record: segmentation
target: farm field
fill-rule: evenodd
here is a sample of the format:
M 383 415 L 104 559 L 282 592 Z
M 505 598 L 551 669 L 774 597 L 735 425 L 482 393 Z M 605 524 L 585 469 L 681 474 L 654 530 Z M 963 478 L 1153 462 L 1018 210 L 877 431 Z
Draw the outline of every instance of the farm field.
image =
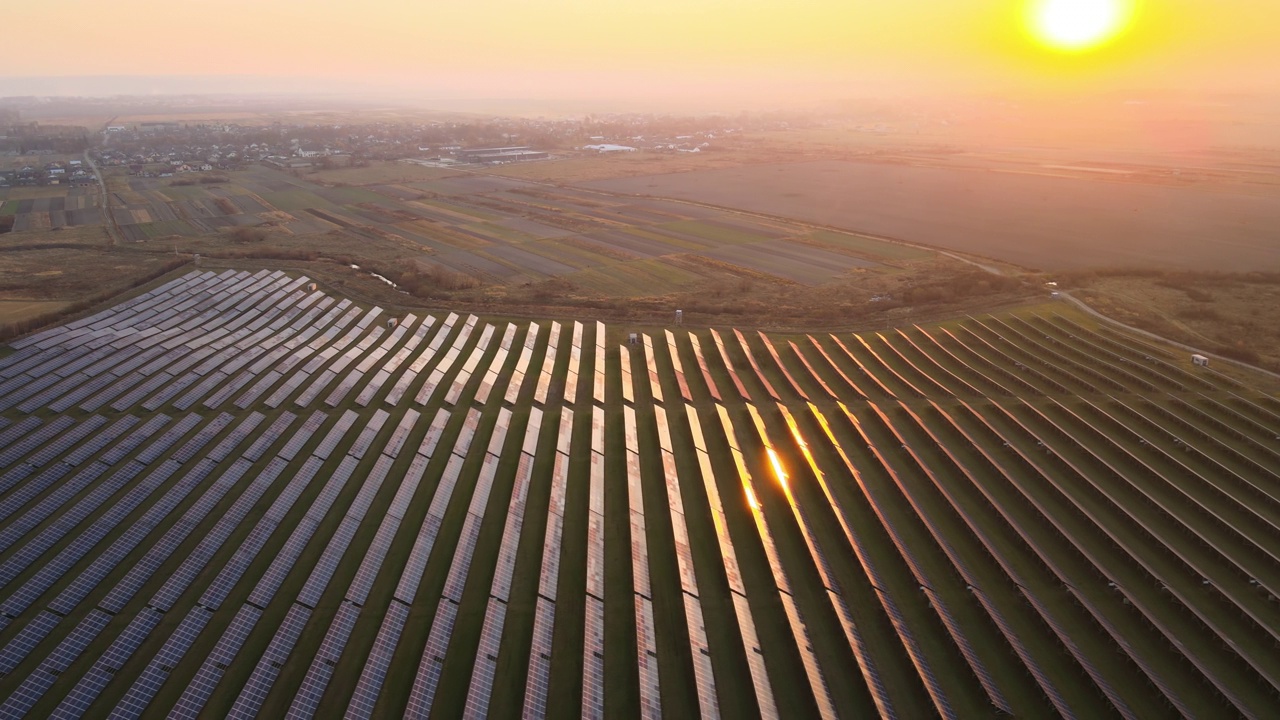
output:
M 742 209 L 973 254 L 1050 272 L 1093 267 L 1146 267 L 1229 271 L 1280 270 L 1280 252 L 1271 230 L 1280 218 L 1280 199 L 1243 186 L 1185 187 L 1048 176 L 1029 172 L 915 166 L 890 162 L 821 161 L 759 165 L 595 181 L 582 186 L 645 197 L 677 198 Z
M 11 232 L 18 233 L 25 231 L 58 229 L 85 226 L 102 225 L 104 218 L 100 206 L 100 198 L 97 186 L 83 187 L 47 188 L 12 188 L 0 191 L 0 198 L 9 197 L 0 202 L 0 215 L 13 215 L 14 223 Z
M 403 262 L 422 268 L 440 268 L 481 286 L 511 286 L 553 279 L 585 284 L 593 292 L 609 296 L 647 295 L 691 288 L 739 272 L 770 277 L 780 283 L 819 286 L 860 272 L 937 257 L 884 242 L 815 230 L 795 223 L 762 221 L 690 205 L 662 201 L 617 199 L 603 194 L 547 187 L 513 179 L 398 164 L 318 173 L 315 179 L 332 183 L 324 185 L 261 166 L 232 174 L 227 182 L 176 186 L 159 179 L 112 177 L 114 216 L 127 240 L 139 242 L 161 239 L 182 249 L 216 255 L 227 242 L 221 233 L 237 228 L 256 228 L 269 234 L 256 245 L 296 249 L 308 246 L 336 254 L 344 247 L 366 264 L 389 267 Z M 690 271 L 688 257 L 711 259 L 702 272 Z M 608 277 L 622 277 L 625 281 L 606 283 Z
M 365 299 L 408 293 L 404 305 L 445 302 L 485 312 L 504 307 L 528 316 L 570 314 L 586 308 L 608 317 L 668 318 L 676 307 L 698 322 L 748 317 L 782 326 L 809 325 L 849 326 L 899 311 L 927 316 L 1017 301 L 1035 290 L 1016 279 L 987 282 L 972 267 L 944 255 L 891 242 L 679 202 L 632 199 L 481 174 L 389 163 L 299 176 L 260 166 L 223 176 L 193 173 L 172 179 L 110 174 L 106 177 L 112 217 L 124 242 L 111 245 L 105 224 L 35 228 L 52 217 L 34 205 L 55 201 L 26 196 L 51 188 L 14 188 L 0 208 L 27 228 L 0 237 L 0 296 L 9 300 L 81 303 L 109 289 L 102 270 L 109 267 L 115 286 L 152 276 L 152 269 L 194 254 L 229 265 L 248 259 L 282 261 L 335 285 L 361 286 Z M 868 303 L 872 297 L 906 298 L 919 285 L 946 286 L 917 310 L 899 307 L 910 302 Z M 370 271 L 400 284 L 394 289 L 371 287 Z
M 187 272 L 102 312 L 13 341 L 0 363 L 0 716 L 493 717 L 1264 717 L 1275 704 L 1280 522 L 1280 402 L 1265 381 L 1191 366 L 1185 356 L 1049 305 L 862 334 L 769 334 L 732 328 L 642 328 L 548 319 L 515 323 L 450 312 L 395 314 L 328 293 L 304 276 L 267 271 Z M 709 224 L 673 240 L 716 234 Z
M 85 186 L 73 185 L 68 175 L 59 184 L 43 186 L 14 186 L 0 188 L 0 218 L 12 217 L 12 225 L 7 232 L 0 233 L 0 239 L 9 239 L 8 232 L 40 231 L 101 225 L 104 221 L 97 184 Z M 0 158 L 0 170 L 17 170 L 30 167 L 41 168 L 52 161 L 60 163 L 65 167 L 69 161 L 82 161 L 82 155 L 38 155 Z

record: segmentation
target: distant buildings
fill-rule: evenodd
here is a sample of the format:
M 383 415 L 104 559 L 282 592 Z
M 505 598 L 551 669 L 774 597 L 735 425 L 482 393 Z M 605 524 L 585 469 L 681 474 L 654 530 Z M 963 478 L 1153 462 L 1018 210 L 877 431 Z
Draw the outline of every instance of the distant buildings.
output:
M 527 146 L 513 146 L 509 147 L 476 148 L 455 150 L 454 156 L 459 162 L 470 163 L 482 163 L 486 164 L 514 162 L 545 159 L 549 157 L 548 152 L 535 150 Z
M 634 152 L 638 149 L 634 147 L 607 143 L 588 145 L 582 147 L 583 150 L 593 150 L 602 153 L 629 152 Z

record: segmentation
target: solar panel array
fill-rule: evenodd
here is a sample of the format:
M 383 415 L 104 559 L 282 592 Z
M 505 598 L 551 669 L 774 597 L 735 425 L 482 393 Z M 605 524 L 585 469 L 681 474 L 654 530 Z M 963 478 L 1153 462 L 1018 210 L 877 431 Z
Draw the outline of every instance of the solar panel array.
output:
M 594 346 L 594 368 L 592 396 L 595 402 L 603 404 L 605 400 L 605 361 L 606 357 L 605 344 L 607 332 L 604 324 L 598 321 L 595 323 Z M 570 378 L 576 387 L 577 381 L 576 377 Z M 575 339 L 577 336 L 578 329 L 575 323 Z
M 581 322 L 574 321 L 568 364 L 563 383 L 563 389 L 564 401 L 570 404 L 576 404 L 582 357 L 582 346 L 584 327 Z
M 736 437 L 733 423 L 724 405 L 717 405 L 716 409 L 727 441 L 770 568 L 776 591 L 786 614 L 788 622 L 799 649 L 804 670 L 820 714 L 823 718 L 833 718 L 837 716 L 828 681 L 815 655 L 807 625 L 797 609 L 788 574 L 778 554 L 773 534 L 763 513 L 754 484 L 753 476 L 748 469 Z
M 506 515 L 495 572 L 490 589 L 488 603 L 467 697 L 465 715 L 473 717 L 487 716 L 491 700 L 507 607 L 509 603 L 527 496 L 531 479 L 542 415 L 538 408 L 532 408 L 526 429 L 524 446 L 518 458 L 513 488 Z
M 453 343 L 436 364 L 426 381 L 420 388 L 414 400 L 421 405 L 434 401 L 434 394 L 439 387 L 445 376 L 450 370 L 461 354 L 469 339 L 477 321 L 476 316 L 470 316 L 454 337 Z M 411 365 L 409 369 L 415 373 L 420 372 Z M 443 340 L 444 328 L 437 337 Z
M 631 557 L 636 626 L 637 665 L 639 676 L 640 714 L 646 718 L 662 717 L 656 633 L 653 623 L 653 591 L 651 586 L 647 536 L 646 531 L 636 416 L 634 406 L 628 405 L 623 407 L 624 415 L 625 459 L 630 530 Z M 631 378 L 624 372 L 624 387 L 630 384 Z M 629 354 L 624 350 L 620 356 L 625 359 Z
M 699 716 L 718 719 L 720 713 L 710 649 L 707 638 L 704 611 L 699 595 L 698 578 L 692 554 L 690 537 L 685 516 L 685 503 L 675 459 L 675 449 L 665 408 L 659 405 L 654 407 L 662 465 L 675 549 L 693 666 L 693 672 L 698 692 Z M 687 453 L 688 445 L 680 445 Z M 697 454 L 695 450 L 687 454 Z
M 602 718 L 604 714 L 604 625 L 605 533 L 604 504 L 605 459 L 604 454 L 605 413 L 601 406 L 593 405 L 591 409 L 591 448 L 589 476 L 586 559 L 585 616 L 582 705 L 582 716 L 588 718 Z
M 555 612 L 564 527 L 565 498 L 572 441 L 574 412 L 571 408 L 562 408 L 551 477 L 546 527 L 543 541 L 531 644 L 522 716 L 533 718 L 545 718 L 548 710 L 547 705 L 551 671 L 552 642 L 555 623 Z
M 325 716 L 342 707 L 349 718 L 561 714 L 554 698 L 572 698 L 578 715 L 810 716 L 863 715 L 1264 716 L 1279 685 L 1267 645 L 1279 641 L 1273 539 L 1280 524 L 1278 403 L 1220 375 L 1186 371 L 1157 346 L 1061 317 L 971 318 L 945 327 L 817 338 L 705 331 L 638 335 L 639 345 L 611 343 L 604 323 L 487 323 L 473 315 L 399 316 L 315 291 L 283 272 L 192 272 L 98 313 L 18 340 L 0 362 L 0 716 Z M 632 588 L 604 586 L 630 572 Z M 745 576 L 739 555 L 762 565 Z
M 559 322 L 552 321 L 549 326 L 548 341 L 534 394 L 534 402 L 540 405 L 556 400 L 550 394 L 554 376 L 554 369 L 558 358 L 559 342 L 562 335 L 562 327 Z
M 750 672 L 750 677 L 759 713 L 765 718 L 777 718 L 781 716 L 775 701 L 770 680 L 766 671 L 763 654 L 755 628 L 755 621 L 751 613 L 733 541 L 728 531 L 728 523 L 710 459 L 698 414 L 693 406 L 686 406 L 686 411 L 703 485 L 711 512 L 720 554 L 724 561 L 724 569 L 731 595 L 736 620 L 741 632 L 743 648 Z
M 510 411 L 504 408 L 499 411 L 497 429 L 490 436 L 489 446 L 481 459 L 481 466 L 469 499 L 457 545 L 453 549 L 453 553 L 441 595 L 438 600 L 436 614 L 415 677 L 404 716 L 411 718 L 425 718 L 430 714 L 458 610 L 462 600 L 462 594 L 485 515 L 489 496 L 505 436 L 505 429 L 510 420 Z M 457 502 L 467 498 L 464 494 Z

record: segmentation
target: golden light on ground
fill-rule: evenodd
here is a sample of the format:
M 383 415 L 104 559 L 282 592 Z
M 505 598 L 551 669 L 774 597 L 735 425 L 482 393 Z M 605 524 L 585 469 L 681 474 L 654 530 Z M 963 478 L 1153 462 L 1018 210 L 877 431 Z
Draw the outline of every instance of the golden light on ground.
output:
M 1119 37 L 1129 25 L 1134 11 L 1133 0 L 1034 0 L 1029 8 L 1027 19 L 1029 31 L 1040 44 L 1055 51 L 1070 53 L 1085 52 L 1105 45 Z

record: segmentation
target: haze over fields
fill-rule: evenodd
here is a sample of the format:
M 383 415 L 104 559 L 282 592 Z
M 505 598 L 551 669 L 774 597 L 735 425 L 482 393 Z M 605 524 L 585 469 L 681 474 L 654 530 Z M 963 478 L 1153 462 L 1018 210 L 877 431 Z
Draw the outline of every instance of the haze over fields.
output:
M 1280 245 L 1275 236 L 1280 223 L 1280 196 L 1255 193 L 1245 186 L 1207 189 L 1054 177 L 1048 167 L 1041 176 L 1022 170 L 959 169 L 826 161 L 814 163 L 758 166 L 601 181 L 592 186 L 611 191 L 687 199 L 834 226 L 956 250 L 1050 271 L 1111 266 L 1237 271 L 1280 267 Z
M 377 93 L 422 99 L 509 98 L 630 101 L 632 110 L 681 105 L 723 109 L 857 96 L 1009 92 L 1053 96 L 1086 92 L 1165 90 L 1194 93 L 1272 91 L 1280 82 L 1275 35 L 1280 6 L 1264 0 L 1088 0 L 1067 15 L 1106 5 L 1083 18 L 1050 19 L 1056 30 L 1039 23 L 1042 0 L 901 0 L 897 2 L 663 0 L 620 2 L 485 0 L 464 3 L 336 2 L 226 0 L 217 4 L 122 0 L 107 7 L 84 0 L 63 0 L 53 14 L 39 3 L 6 3 L 5 27 L 26 30 L 6 33 L 6 58 L 0 71 L 0 94 L 99 94 L 174 91 L 163 78 L 149 85 L 138 78 L 185 76 L 185 92 L 228 91 L 227 77 L 243 77 L 243 88 L 255 92 Z M 1076 35 L 1093 31 L 1091 22 L 1116 25 L 1098 30 L 1110 36 L 1081 48 Z M 74 52 L 52 52 L 44 26 L 73 44 Z M 86 92 L 87 83 L 53 79 L 87 75 L 115 76 Z M 40 91 L 18 78 L 42 77 Z

